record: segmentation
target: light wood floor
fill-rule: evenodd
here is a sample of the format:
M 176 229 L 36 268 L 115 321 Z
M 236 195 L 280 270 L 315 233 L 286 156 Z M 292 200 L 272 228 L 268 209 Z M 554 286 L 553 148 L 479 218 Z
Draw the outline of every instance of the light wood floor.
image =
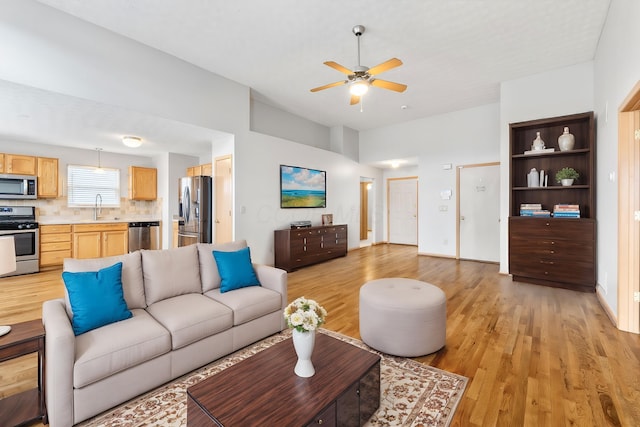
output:
M 367 280 L 385 277 L 408 277 L 427 281 L 443 289 L 447 296 L 447 344 L 440 352 L 416 359 L 423 363 L 468 377 L 469 383 L 452 425 L 457 426 L 640 426 L 640 336 L 620 331 L 614 327 L 599 304 L 595 295 L 514 282 L 509 277 L 498 274 L 498 267 L 492 264 L 419 256 L 414 246 L 379 245 L 350 251 L 346 257 L 289 273 L 289 301 L 301 295 L 318 300 L 330 313 L 325 328 L 358 338 L 358 289 Z M 41 301 L 63 295 L 63 288 L 59 270 L 39 274 L 0 279 L 0 325 L 41 317 Z M 0 368 L 0 395 L 11 394 L 20 388 L 35 385 L 35 357 L 15 365 L 5 362 Z

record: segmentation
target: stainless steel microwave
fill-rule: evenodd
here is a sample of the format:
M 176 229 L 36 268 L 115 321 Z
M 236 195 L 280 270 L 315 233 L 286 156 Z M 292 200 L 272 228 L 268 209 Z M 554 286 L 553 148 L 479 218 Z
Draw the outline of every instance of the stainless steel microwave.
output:
M 35 176 L 0 174 L 0 199 L 37 199 L 37 177 Z

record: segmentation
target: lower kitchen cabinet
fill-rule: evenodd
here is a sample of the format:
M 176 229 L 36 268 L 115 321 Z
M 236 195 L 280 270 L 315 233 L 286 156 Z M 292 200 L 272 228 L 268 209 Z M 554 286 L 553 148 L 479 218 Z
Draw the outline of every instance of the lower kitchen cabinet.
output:
M 72 228 L 70 224 L 58 224 L 54 225 L 40 225 L 40 267 L 45 267 L 62 265 L 64 258 L 70 258 L 72 255 L 72 237 L 71 230 Z
M 128 251 L 128 223 L 106 223 L 104 224 L 85 224 L 73 225 L 73 258 L 92 258 L 112 256 L 126 254 Z

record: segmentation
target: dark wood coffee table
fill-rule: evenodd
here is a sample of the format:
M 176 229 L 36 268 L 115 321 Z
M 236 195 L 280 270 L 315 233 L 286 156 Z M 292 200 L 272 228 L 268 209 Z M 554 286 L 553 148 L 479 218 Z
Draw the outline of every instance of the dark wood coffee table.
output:
M 380 356 L 321 333 L 317 333 L 312 359 L 316 373 L 311 378 L 302 378 L 295 375 L 294 368 L 297 358 L 290 338 L 264 350 L 187 389 L 187 423 L 189 427 L 211 426 L 235 427 L 258 426 L 301 427 L 313 425 L 334 426 L 362 426 L 378 408 L 380 399 Z

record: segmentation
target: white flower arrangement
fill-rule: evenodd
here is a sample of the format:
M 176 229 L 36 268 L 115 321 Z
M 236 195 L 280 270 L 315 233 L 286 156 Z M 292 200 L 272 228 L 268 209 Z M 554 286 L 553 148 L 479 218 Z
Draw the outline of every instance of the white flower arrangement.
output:
M 300 297 L 289 304 L 284 311 L 284 316 L 287 322 L 288 326 L 300 332 L 304 332 L 315 331 L 318 327 L 324 323 L 327 315 L 327 311 L 315 301 L 313 300 Z

